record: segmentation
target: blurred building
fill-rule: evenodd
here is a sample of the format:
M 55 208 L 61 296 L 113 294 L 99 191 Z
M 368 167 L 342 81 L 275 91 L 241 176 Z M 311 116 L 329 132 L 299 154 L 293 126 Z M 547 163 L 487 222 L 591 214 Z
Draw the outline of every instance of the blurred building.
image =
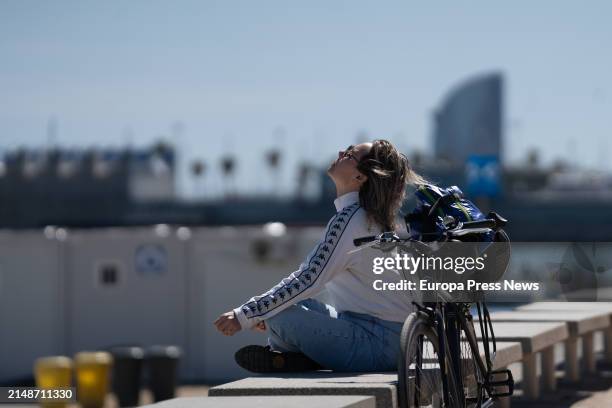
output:
M 80 228 L 115 226 L 137 226 L 166 223 L 171 224 L 218 226 L 223 225 L 251 225 L 277 221 L 293 225 L 324 225 L 334 213 L 333 201 L 336 191 L 324 168 L 317 168 L 307 163 L 301 163 L 295 196 L 280 197 L 273 194 L 250 196 L 231 194 L 222 199 L 214 197 L 197 201 L 181 201 L 175 194 L 175 153 L 171 146 L 159 144 L 145 149 L 133 150 L 21 150 L 8 153 L 0 161 L 0 228 L 34 228 L 52 225 Z M 478 76 L 460 84 L 445 97 L 435 114 L 432 155 L 413 154 L 411 165 L 431 182 L 441 185 L 458 185 L 486 212 L 492 208 L 509 219 L 508 231 L 514 240 L 533 241 L 612 241 L 612 232 L 603 227 L 612 219 L 612 179 L 606 175 L 589 173 L 560 162 L 545 167 L 539 163 L 536 151 L 530 152 L 521 166 L 502 165 L 503 78 L 500 73 Z M 482 158 L 494 159 L 495 181 L 499 187 L 495 194 L 470 189 L 470 174 Z M 415 201 L 409 193 L 403 209 L 410 210 Z M 483 165 L 481 173 L 487 175 L 487 168 Z
M 132 203 L 155 200 L 172 200 L 174 196 L 174 169 L 175 165 L 174 150 L 169 146 L 160 144 L 147 149 L 133 150 L 99 149 L 80 150 L 58 149 L 22 149 L 7 153 L 0 162 L 0 227 L 16 228 L 43 226 L 50 224 L 92 226 L 123 224 L 124 216 Z
M 436 158 L 464 164 L 471 155 L 494 156 L 501 159 L 502 149 L 502 115 L 503 77 L 499 72 L 474 78 L 461 84 L 450 92 L 440 108 L 434 115 L 434 129 L 433 136 L 434 154 Z

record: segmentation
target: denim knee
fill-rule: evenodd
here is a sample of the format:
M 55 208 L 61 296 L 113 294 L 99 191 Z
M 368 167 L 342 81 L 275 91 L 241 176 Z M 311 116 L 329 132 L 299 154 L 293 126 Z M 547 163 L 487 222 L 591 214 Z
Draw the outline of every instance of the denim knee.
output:
M 284 343 L 294 347 L 298 346 L 295 342 L 295 337 L 294 332 L 297 325 L 295 324 L 296 318 L 296 313 L 301 309 L 300 306 L 293 305 L 265 321 L 267 328 L 270 332 L 270 336 L 278 338 Z
M 269 318 L 265 320 L 266 325 L 271 328 L 278 332 L 280 328 L 296 320 L 299 313 L 302 309 L 301 306 L 293 305 Z

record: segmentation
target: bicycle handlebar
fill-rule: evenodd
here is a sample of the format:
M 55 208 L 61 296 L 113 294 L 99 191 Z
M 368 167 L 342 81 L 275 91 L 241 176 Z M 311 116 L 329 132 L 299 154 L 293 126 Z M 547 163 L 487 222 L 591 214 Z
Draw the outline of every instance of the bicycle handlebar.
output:
M 379 237 L 375 236 L 367 236 L 365 237 L 357 238 L 353 240 L 353 242 L 355 246 L 359 246 L 363 244 L 375 241 Z
M 485 219 L 483 220 L 464 222 L 460 224 L 460 228 L 458 228 L 458 230 L 463 229 L 467 229 L 488 228 L 493 229 L 497 226 L 496 220 L 492 219 Z

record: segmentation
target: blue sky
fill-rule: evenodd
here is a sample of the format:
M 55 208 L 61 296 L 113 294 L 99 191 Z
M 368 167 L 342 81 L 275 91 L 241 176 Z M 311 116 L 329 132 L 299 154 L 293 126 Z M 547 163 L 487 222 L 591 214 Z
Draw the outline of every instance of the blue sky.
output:
M 505 144 L 507 162 L 520 162 L 529 148 L 538 148 L 545 162 L 559 156 L 586 167 L 609 169 L 612 103 L 612 3 L 604 1 L 468 2 L 447 6 L 401 1 L 310 1 L 306 2 L 268 1 L 4 1 L 0 2 L 0 148 L 4 150 L 22 145 L 41 146 L 48 144 L 45 128 L 50 117 L 57 117 L 59 143 L 69 146 L 99 146 L 144 145 L 171 132 L 175 121 L 184 124 L 178 140 L 184 164 L 197 156 L 215 166 L 220 155 L 233 150 L 239 159 L 238 187 L 255 190 L 263 187 L 263 151 L 280 142 L 290 163 L 282 181 L 285 189 L 291 185 L 293 164 L 302 158 L 325 163 L 338 148 L 354 141 L 360 131 L 372 138 L 389 138 L 407 152 L 430 149 L 431 114 L 451 87 L 474 75 L 501 70 L 506 77 Z

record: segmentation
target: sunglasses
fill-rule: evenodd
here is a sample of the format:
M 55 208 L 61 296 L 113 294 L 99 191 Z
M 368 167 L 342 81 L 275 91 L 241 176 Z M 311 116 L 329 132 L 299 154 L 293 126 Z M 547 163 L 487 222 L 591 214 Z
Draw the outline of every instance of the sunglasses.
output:
M 341 158 L 347 157 L 353 160 L 357 163 L 359 163 L 359 159 L 352 153 L 352 149 L 354 148 L 354 145 L 349 145 L 344 151 L 342 154 Z

